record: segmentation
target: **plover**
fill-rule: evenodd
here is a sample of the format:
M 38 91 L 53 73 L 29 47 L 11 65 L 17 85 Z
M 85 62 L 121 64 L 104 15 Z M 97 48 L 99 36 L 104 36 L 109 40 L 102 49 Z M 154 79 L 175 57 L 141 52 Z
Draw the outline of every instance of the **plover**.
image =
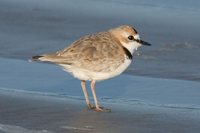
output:
M 99 102 L 98 102 L 95 89 L 95 85 L 97 81 L 105 80 L 116 76 L 121 74 L 131 63 L 133 56 L 134 52 L 142 45 L 146 45 L 150 46 L 151 44 L 140 39 L 139 35 L 135 28 L 131 26 L 127 25 L 123 25 L 115 28 L 110 29 L 106 31 L 84 36 L 77 40 L 67 47 L 61 50 L 54 53 L 40 55 L 31 57 L 33 61 L 39 61 L 50 62 L 58 65 L 62 67 L 64 71 L 68 72 L 76 78 L 80 80 L 82 88 L 88 108 L 97 111 L 108 111 L 108 110 L 100 106 Z M 86 88 L 86 81 L 90 81 L 91 90 L 94 98 L 95 106 L 91 105 L 89 98 Z

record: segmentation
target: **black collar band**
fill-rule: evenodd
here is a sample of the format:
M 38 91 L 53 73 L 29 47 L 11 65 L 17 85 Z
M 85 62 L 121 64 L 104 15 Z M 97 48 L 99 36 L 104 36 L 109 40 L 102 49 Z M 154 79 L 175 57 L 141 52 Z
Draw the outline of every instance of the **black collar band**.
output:
M 126 47 L 122 46 L 125 53 L 127 57 L 127 58 L 131 60 L 132 59 L 132 55 L 128 49 Z

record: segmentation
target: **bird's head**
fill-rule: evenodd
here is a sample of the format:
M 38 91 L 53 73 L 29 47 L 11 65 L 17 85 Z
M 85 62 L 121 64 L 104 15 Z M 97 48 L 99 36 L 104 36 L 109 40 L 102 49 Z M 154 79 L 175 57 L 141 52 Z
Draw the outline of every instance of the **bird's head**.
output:
M 135 28 L 131 27 L 133 26 L 126 25 L 122 25 L 124 26 L 120 26 L 116 28 L 110 29 L 109 31 L 114 37 L 118 42 L 120 42 L 121 45 L 126 48 L 132 53 L 136 50 L 137 50 L 137 48 L 143 45 L 151 46 L 151 44 L 145 41 L 141 40 L 139 35 Z

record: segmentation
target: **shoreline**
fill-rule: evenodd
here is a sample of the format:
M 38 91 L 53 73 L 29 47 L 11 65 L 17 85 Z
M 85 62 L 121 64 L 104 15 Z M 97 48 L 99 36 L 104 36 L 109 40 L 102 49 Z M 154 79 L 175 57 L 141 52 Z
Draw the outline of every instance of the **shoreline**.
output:
M 23 130 L 29 133 L 43 132 L 48 133 L 80 132 L 81 133 L 90 132 L 94 132 L 98 133 L 102 132 L 106 133 L 108 132 L 119 133 L 123 132 L 152 133 L 163 133 L 161 132 L 170 133 L 177 132 L 186 133 L 190 132 L 197 133 L 199 132 L 200 128 L 198 123 L 200 122 L 199 115 L 200 111 L 193 111 L 181 109 L 166 109 L 154 107 L 150 107 L 143 105 L 138 105 L 132 106 L 122 105 L 115 103 L 103 103 L 104 107 L 109 107 L 112 109 L 112 113 L 95 112 L 87 109 L 85 106 L 84 100 L 82 101 L 44 96 L 25 94 L 13 92 L 0 92 L 0 131 L 6 132 L 10 132 L 14 131 L 17 133 Z
M 200 106 L 198 105 L 188 105 L 164 104 L 152 103 L 147 101 L 143 101 L 140 99 L 113 99 L 105 97 L 106 98 L 98 98 L 101 103 L 115 105 L 116 103 L 120 105 L 121 106 L 129 107 L 130 106 L 138 106 L 142 107 L 145 106 L 151 108 L 169 109 L 182 110 L 187 110 L 200 111 Z M 81 103 L 80 102 L 84 105 L 85 105 L 85 100 L 83 96 L 82 97 L 78 96 L 65 95 L 61 94 L 45 92 L 29 91 L 16 89 L 0 88 L 0 93 L 9 94 L 16 94 L 29 95 L 33 97 L 46 97 L 52 99 L 68 101 L 69 103 L 69 101 L 77 103 Z M 93 99 L 89 99 L 91 100 L 92 103 L 93 101 Z M 128 109 L 130 108 L 125 108 Z

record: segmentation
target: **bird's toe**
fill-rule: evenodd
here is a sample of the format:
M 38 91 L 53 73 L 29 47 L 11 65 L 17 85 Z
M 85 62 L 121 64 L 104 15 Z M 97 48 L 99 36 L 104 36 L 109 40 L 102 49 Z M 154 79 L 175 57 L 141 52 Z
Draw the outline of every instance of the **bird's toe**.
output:
M 94 110 L 98 112 L 111 112 L 111 109 L 109 109 L 102 107 L 96 107 Z

